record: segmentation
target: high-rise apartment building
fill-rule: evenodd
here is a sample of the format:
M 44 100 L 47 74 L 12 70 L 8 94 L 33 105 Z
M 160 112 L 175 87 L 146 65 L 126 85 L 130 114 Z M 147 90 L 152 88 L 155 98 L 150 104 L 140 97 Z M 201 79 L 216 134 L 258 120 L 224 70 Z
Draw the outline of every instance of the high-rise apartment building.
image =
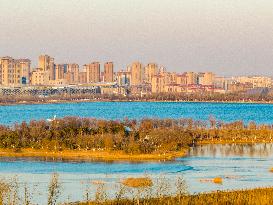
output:
M 149 63 L 145 68 L 144 70 L 145 82 L 150 83 L 152 83 L 152 77 L 157 74 L 158 74 L 158 68 L 157 64 L 153 63 Z
M 49 71 L 45 71 L 41 68 L 37 68 L 36 70 L 31 73 L 31 84 L 34 85 L 48 85 L 49 83 Z
M 21 67 L 20 68 L 21 74 L 21 84 L 29 84 L 30 82 L 30 73 L 31 61 L 28 59 L 18 59 L 17 62 L 17 66 Z
M 198 77 L 197 73 L 192 72 L 188 72 L 186 73 L 187 81 L 187 85 L 191 85 L 199 83 L 198 82 Z
M 158 75 L 154 75 L 152 78 L 152 93 L 159 93 L 164 92 L 165 80 L 165 76 L 161 74 L 156 74 Z
M 65 76 L 63 75 L 66 73 L 67 69 L 67 64 L 58 64 L 56 65 L 55 66 L 55 76 L 54 80 L 57 80 L 64 79 Z
M 205 73 L 201 72 L 200 71 L 197 75 L 197 84 L 202 85 L 204 85 L 204 77 Z
M 95 83 L 100 82 L 100 63 L 98 62 L 93 62 L 93 63 L 86 65 L 86 71 L 87 83 Z
M 173 73 L 169 72 L 165 72 L 160 74 L 164 77 L 165 84 L 167 84 L 176 83 L 177 81 L 177 74 L 172 72 Z
M 215 74 L 211 72 L 205 72 L 204 75 L 204 84 L 202 85 L 214 85 L 215 78 Z
M 106 62 L 104 65 L 104 82 L 113 82 L 114 80 L 114 73 L 113 62 Z
M 66 80 L 69 84 L 75 84 L 79 82 L 79 65 L 74 63 L 72 64 L 67 64 L 67 69 L 64 75 Z
M 186 73 L 182 73 L 184 74 L 178 74 L 176 78 L 176 84 L 183 85 L 187 85 L 187 78 Z
M 226 91 L 228 88 L 228 86 L 234 82 L 231 78 L 229 78 L 221 76 L 218 76 L 214 78 L 214 85 L 216 89 L 222 89 Z
M 167 69 L 165 67 L 161 66 L 159 68 L 159 73 L 161 74 L 167 72 Z
M 143 76 L 144 74 L 142 64 L 139 62 L 134 62 L 131 67 L 131 85 L 138 85 L 142 84 L 144 76 Z
M 198 78 L 198 84 L 202 85 L 211 86 L 209 85 L 214 85 L 215 74 L 211 72 L 206 72 L 204 73 L 199 73 L 197 74 Z
M 253 86 L 253 88 L 259 88 L 268 87 L 272 87 L 272 78 L 264 76 L 238 76 L 240 77 L 235 77 L 234 80 L 240 83 L 251 83 Z
M 88 65 L 83 65 L 83 67 L 81 71 L 79 73 L 79 79 L 78 79 L 80 84 L 86 84 L 87 82 L 87 71 L 86 73 Z
M 78 82 L 81 84 L 86 84 L 87 83 L 87 79 L 86 72 L 79 72 L 79 77 Z
M 8 57 L 4 57 L 0 58 L 0 84 L 4 85 L 5 86 L 18 86 L 22 85 L 30 83 L 29 82 L 30 71 L 30 67 L 31 61 L 28 59 L 13 59 L 12 57 L 6 56 Z
M 16 82 L 15 78 L 17 75 L 16 76 L 16 71 L 15 60 L 11 57 L 8 56 L 6 57 L 1 58 L 1 84 L 5 86 L 14 85 Z
M 39 69 L 40 67 L 42 71 L 49 71 L 49 80 L 55 80 L 55 71 L 54 58 L 53 58 L 48 55 L 41 55 L 40 57 L 39 55 L 38 65 Z
M 130 85 L 131 77 L 131 72 L 129 71 L 120 70 L 122 71 L 118 71 L 116 75 L 117 77 L 117 81 L 118 85 L 125 86 L 126 86 Z

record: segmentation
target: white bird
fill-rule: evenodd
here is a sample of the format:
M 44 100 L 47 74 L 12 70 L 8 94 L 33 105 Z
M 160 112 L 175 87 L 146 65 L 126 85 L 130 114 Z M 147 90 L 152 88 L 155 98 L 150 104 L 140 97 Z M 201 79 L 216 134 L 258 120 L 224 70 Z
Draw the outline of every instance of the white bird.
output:
M 51 122 L 55 120 L 56 119 L 56 115 L 54 115 L 54 116 L 51 120 L 50 118 L 46 120 L 49 122 Z

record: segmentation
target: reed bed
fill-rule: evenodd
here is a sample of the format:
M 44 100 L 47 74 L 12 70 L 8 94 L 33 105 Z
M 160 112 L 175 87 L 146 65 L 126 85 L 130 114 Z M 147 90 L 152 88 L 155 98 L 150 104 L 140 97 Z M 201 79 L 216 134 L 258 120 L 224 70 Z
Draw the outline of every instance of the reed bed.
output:
M 145 205 L 155 205 L 153 204 L 162 205 L 269 205 L 273 204 L 273 187 L 268 188 L 259 188 L 248 190 L 219 191 L 214 192 L 210 193 L 204 193 L 192 195 L 179 195 L 168 197 L 155 198 L 141 199 L 138 204 Z M 114 204 L 123 205 L 132 205 L 137 203 L 132 200 L 125 199 L 123 200 L 110 200 L 99 204 L 106 205 L 116 205 Z M 74 205 L 96 205 L 99 203 L 93 202 L 88 202 L 84 203 L 74 203 Z

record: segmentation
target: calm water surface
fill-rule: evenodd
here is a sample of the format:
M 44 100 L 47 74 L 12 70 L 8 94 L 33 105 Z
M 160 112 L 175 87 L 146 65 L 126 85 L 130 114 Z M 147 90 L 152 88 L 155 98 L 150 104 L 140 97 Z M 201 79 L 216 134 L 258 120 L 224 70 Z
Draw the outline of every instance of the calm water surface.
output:
M 194 148 L 191 150 L 188 157 L 178 159 L 172 162 L 157 162 L 135 163 L 122 162 L 116 163 L 94 162 L 53 162 L 22 158 L 13 159 L 9 158 L 0 158 L 0 176 L 6 178 L 16 177 L 21 185 L 27 184 L 34 196 L 33 201 L 38 204 L 46 204 L 47 194 L 47 187 L 52 173 L 56 172 L 59 174 L 62 185 L 62 202 L 67 200 L 71 201 L 82 200 L 87 185 L 93 180 L 104 180 L 108 189 L 112 195 L 120 179 L 125 177 L 149 175 L 155 179 L 161 176 L 166 177 L 170 183 L 174 183 L 176 177 L 183 175 L 187 182 L 191 193 L 224 189 L 233 189 L 248 188 L 262 186 L 273 186 L 272 174 L 268 171 L 273 165 L 273 144 L 259 144 L 254 146 L 238 145 L 210 145 Z M 214 116 L 219 120 L 227 121 L 242 120 L 246 122 L 255 121 L 258 123 L 266 123 L 273 124 L 273 105 L 267 104 L 198 103 L 170 102 L 88 102 L 84 103 L 49 104 L 37 105 L 22 105 L 0 106 L 0 124 L 5 124 L 9 125 L 18 122 L 52 118 L 55 114 L 57 117 L 72 116 L 101 118 L 106 119 L 124 119 L 125 117 L 137 119 L 146 118 L 191 118 L 199 120 L 207 120 L 210 116 Z M 203 179 L 211 179 L 218 176 L 225 180 L 222 186 L 208 182 L 202 182 Z M 92 191 L 94 192 L 95 187 L 91 186 Z
M 6 178 L 16 177 L 21 185 L 26 183 L 30 187 L 30 191 L 35 195 L 33 201 L 41 205 L 41 201 L 46 202 L 47 196 L 47 188 L 50 177 L 53 172 L 58 172 L 62 186 L 62 196 L 60 200 L 63 202 L 68 200 L 73 201 L 82 200 L 86 189 L 87 184 L 94 180 L 101 180 L 106 182 L 106 186 L 111 196 L 114 192 L 115 188 L 124 177 L 131 177 L 142 176 L 146 174 L 150 176 L 155 180 L 160 177 L 166 177 L 170 183 L 174 184 L 176 177 L 180 176 L 184 177 L 189 187 L 189 191 L 193 193 L 216 190 L 235 189 L 248 188 L 266 186 L 273 186 L 273 174 L 268 171 L 273 165 L 273 144 L 258 144 L 254 145 L 208 145 L 192 148 L 187 158 L 180 158 L 172 162 L 157 162 L 135 163 L 122 162 L 116 163 L 94 162 L 49 162 L 23 158 L 12 159 L 8 158 L 0 158 L 0 176 Z M 222 185 L 218 185 L 210 182 L 201 182 L 205 179 L 211 179 L 215 177 L 222 177 L 224 181 Z M 91 184 L 91 189 L 94 193 L 95 186 Z
M 91 117 L 109 119 L 124 119 L 125 117 L 137 119 L 146 118 L 191 118 L 201 120 L 207 120 L 210 116 L 214 116 L 219 120 L 227 121 L 242 120 L 246 122 L 255 121 L 258 123 L 273 123 L 273 105 L 269 104 L 254 104 L 232 103 L 197 103 L 175 102 L 85 102 L 83 103 L 48 104 L 26 105 L 22 105 L 0 106 L 0 124 L 12 124 L 16 122 L 29 121 L 33 119 L 45 119 L 52 118 L 55 114 L 58 117 L 70 116 Z

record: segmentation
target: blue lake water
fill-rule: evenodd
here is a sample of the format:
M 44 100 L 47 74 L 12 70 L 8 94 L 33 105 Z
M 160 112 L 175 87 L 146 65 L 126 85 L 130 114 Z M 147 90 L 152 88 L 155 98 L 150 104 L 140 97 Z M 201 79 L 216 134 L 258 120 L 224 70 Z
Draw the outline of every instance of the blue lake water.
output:
M 0 106 L 0 124 L 11 124 L 18 122 L 51 118 L 55 115 L 58 117 L 70 116 L 89 117 L 108 119 L 124 119 L 125 117 L 137 119 L 146 118 L 191 118 L 199 120 L 207 120 L 210 116 L 214 116 L 216 119 L 226 121 L 242 120 L 246 122 L 255 121 L 258 123 L 264 123 L 273 124 L 273 104 L 258 104 L 236 103 L 207 103 L 171 102 L 84 102 L 82 103 L 47 104 L 27 105 L 20 105 Z
M 106 182 L 106 188 L 111 191 L 108 194 L 113 195 L 120 180 L 126 177 L 131 177 L 142 176 L 146 174 L 150 176 L 155 180 L 162 177 L 166 178 L 174 188 L 175 179 L 182 175 L 185 179 L 188 185 L 188 189 L 190 193 L 227 189 L 236 189 L 257 187 L 264 186 L 273 186 L 272 173 L 268 172 L 273 165 L 273 144 L 258 144 L 254 146 L 240 145 L 209 145 L 197 147 L 192 149 L 187 157 L 178 159 L 172 162 L 157 162 L 135 163 L 122 162 L 116 163 L 94 162 L 74 162 L 52 161 L 43 161 L 35 159 L 23 158 L 0 158 L 0 178 L 4 178 L 8 179 L 16 177 L 21 185 L 27 184 L 31 193 L 34 195 L 33 201 L 37 204 L 46 204 L 47 194 L 47 187 L 52 173 L 58 173 L 62 186 L 62 196 L 60 202 L 83 200 L 87 187 L 91 189 L 91 197 L 95 192 L 95 186 L 90 182 L 97 179 Z M 123 119 L 127 117 L 132 119 L 151 118 L 192 118 L 198 120 L 207 120 L 210 116 L 214 116 L 217 120 L 227 121 L 242 120 L 245 122 L 254 121 L 258 123 L 264 123 L 273 124 L 273 105 L 269 104 L 218 103 L 196 103 L 174 102 L 86 102 L 83 103 L 47 104 L 35 105 L 22 105 L 0 106 L 0 124 L 5 124 L 10 125 L 17 122 L 52 118 L 55 114 L 57 117 L 72 116 L 101 118 L 106 119 Z M 222 185 L 205 181 L 219 176 L 225 180 Z
M 188 157 L 180 158 L 171 162 L 151 162 L 139 163 L 119 162 L 115 163 L 97 162 L 67 162 L 41 161 L 36 159 L 18 158 L 0 158 L 0 177 L 8 179 L 16 177 L 21 185 L 27 184 L 30 191 L 34 196 L 32 200 L 38 204 L 46 204 L 47 194 L 47 187 L 50 180 L 51 174 L 55 172 L 59 174 L 62 195 L 60 199 L 61 202 L 83 200 L 88 185 L 93 198 L 97 186 L 92 184 L 92 181 L 97 180 L 104 181 L 109 195 L 113 196 L 121 179 L 128 177 L 134 177 L 147 175 L 154 179 L 154 183 L 159 178 L 165 178 L 173 188 L 177 177 L 183 176 L 186 181 L 190 193 L 204 192 L 217 190 L 236 189 L 259 187 L 268 186 L 273 186 L 273 173 L 268 171 L 273 165 L 273 144 L 256 144 L 254 145 L 206 145 L 197 147 L 190 150 Z M 223 178 L 223 184 L 215 184 L 206 180 L 212 179 L 215 177 L 219 177 Z M 176 190 L 170 189 L 171 192 Z

